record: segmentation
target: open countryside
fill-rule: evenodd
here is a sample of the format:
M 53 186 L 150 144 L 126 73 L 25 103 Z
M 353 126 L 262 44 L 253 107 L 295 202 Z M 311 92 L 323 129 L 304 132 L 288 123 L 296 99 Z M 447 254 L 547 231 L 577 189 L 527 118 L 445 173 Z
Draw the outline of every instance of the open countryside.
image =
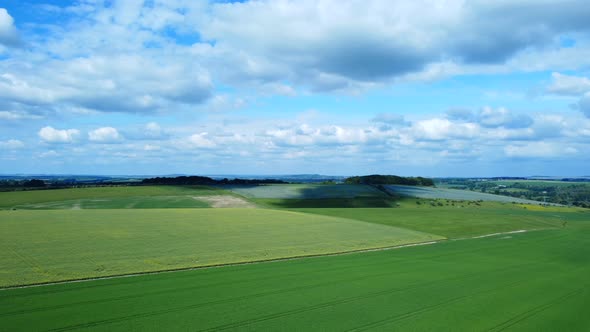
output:
M 590 332 L 590 0 L 343 0 L 0 0 L 0 332 L 132 331 L 341 332 L 374 331 L 427 332 Z
M 470 199 L 466 190 L 463 199 L 406 195 L 390 196 L 387 185 L 355 184 L 265 184 L 242 186 L 120 186 L 2 192 L 4 210 L 0 212 L 1 244 L 0 303 L 3 331 L 57 330 L 120 330 L 174 327 L 181 330 L 298 330 L 301 325 L 316 330 L 493 330 L 536 331 L 541 327 L 551 330 L 572 319 L 581 331 L 590 325 L 581 305 L 590 299 L 587 276 L 590 271 L 590 213 L 585 209 L 493 200 Z M 221 197 L 250 202 L 250 208 L 213 208 L 208 205 L 175 208 L 172 198 Z M 389 207 L 350 207 L 350 201 L 371 202 L 367 198 L 387 200 Z M 464 317 L 483 317 L 475 322 Z M 331 207 L 340 200 L 342 207 Z M 131 200 L 142 204 L 129 205 Z

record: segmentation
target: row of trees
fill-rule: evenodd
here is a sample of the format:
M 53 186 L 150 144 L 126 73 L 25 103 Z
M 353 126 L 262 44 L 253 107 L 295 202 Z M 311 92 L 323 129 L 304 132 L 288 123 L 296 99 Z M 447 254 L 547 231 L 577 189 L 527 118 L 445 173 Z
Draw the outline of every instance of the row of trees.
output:
M 274 179 L 238 179 L 240 178 L 230 179 L 225 178 L 221 180 L 216 180 L 208 177 L 200 176 L 180 176 L 178 177 L 158 177 L 145 179 L 141 181 L 142 184 L 171 185 L 247 185 L 270 184 L 282 184 L 287 182 Z

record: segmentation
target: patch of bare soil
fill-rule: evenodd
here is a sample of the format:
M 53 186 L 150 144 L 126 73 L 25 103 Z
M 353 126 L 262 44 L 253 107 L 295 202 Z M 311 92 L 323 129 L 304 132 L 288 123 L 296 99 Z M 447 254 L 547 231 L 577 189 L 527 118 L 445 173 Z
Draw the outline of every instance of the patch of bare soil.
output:
M 193 196 L 193 198 L 197 200 L 206 202 L 210 204 L 214 208 L 254 208 L 255 205 L 241 198 L 233 196 L 227 195 L 215 195 L 211 196 Z

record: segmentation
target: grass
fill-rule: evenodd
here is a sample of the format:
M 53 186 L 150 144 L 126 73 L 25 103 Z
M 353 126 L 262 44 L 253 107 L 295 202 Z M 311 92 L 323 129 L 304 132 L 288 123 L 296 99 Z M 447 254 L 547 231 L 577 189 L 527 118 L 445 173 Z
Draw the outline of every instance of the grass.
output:
M 234 330 L 264 331 L 269 330 L 299 331 L 303 330 L 466 331 L 590 331 L 590 317 L 587 313 L 587 305 L 590 301 L 590 214 L 549 212 L 567 220 L 569 225 L 563 229 L 542 231 L 468 240 L 449 241 L 433 245 L 384 251 L 182 272 L 1 291 L 0 308 L 3 329 L 13 331 L 85 329 L 91 331 L 167 330 L 217 331 Z
M 414 231 L 340 218 L 264 209 L 175 209 L 121 210 L 94 210 L 0 211 L 0 286 L 27 284 L 149 271 L 164 270 L 307 255 L 313 255 L 428 241 L 442 237 Z
M 356 208 L 371 207 L 388 208 L 398 206 L 395 200 L 389 197 L 358 197 L 356 198 L 334 198 L 312 199 L 277 199 L 269 198 L 249 199 L 259 205 L 274 208 L 284 208 L 288 209 L 301 208 Z
M 205 208 L 211 206 L 204 201 L 188 196 L 138 196 L 136 197 L 112 197 L 85 199 L 70 200 L 30 204 L 23 204 L 14 207 L 17 209 L 41 209 L 45 210 L 50 209 L 111 209 L 134 208 Z
M 393 194 L 428 199 L 439 199 L 462 200 L 468 200 L 475 201 L 479 200 L 501 202 L 512 202 L 528 204 L 539 204 L 540 202 L 518 198 L 508 196 L 496 195 L 487 193 L 483 193 L 465 190 L 442 188 L 418 187 L 413 186 L 391 185 L 383 185 L 387 190 Z
M 276 185 L 244 186 L 230 186 L 224 187 L 238 194 L 248 198 L 277 199 L 348 199 L 362 197 L 371 197 L 386 198 L 387 195 L 374 187 L 367 185 L 328 184 L 278 184 Z
M 399 202 L 400 208 L 387 209 L 379 208 L 360 208 L 354 209 L 322 208 L 296 209 L 296 211 L 361 220 L 366 222 L 405 228 L 439 235 L 450 238 L 468 237 L 508 231 L 553 228 L 562 228 L 564 221 L 562 214 L 549 212 L 579 213 L 580 209 L 549 207 L 526 206 L 488 202 L 471 205 L 466 203 L 453 205 L 431 206 L 428 201 L 418 200 L 419 204 L 415 204 L 415 200 L 404 200 Z M 534 207 L 537 211 L 530 210 Z
M 208 207 L 206 203 L 192 198 L 192 196 L 201 196 L 227 194 L 232 194 L 227 191 L 216 188 L 204 186 L 120 186 L 118 187 L 100 187 L 21 191 L 13 192 L 0 192 L 0 208 L 47 209 L 95 208 L 154 207 Z

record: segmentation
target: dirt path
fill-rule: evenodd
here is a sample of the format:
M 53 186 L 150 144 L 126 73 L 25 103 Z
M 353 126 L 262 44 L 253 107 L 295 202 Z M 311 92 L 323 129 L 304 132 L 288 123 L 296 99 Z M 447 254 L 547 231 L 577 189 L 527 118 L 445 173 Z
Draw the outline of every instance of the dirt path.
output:
M 193 196 L 192 198 L 197 200 L 206 202 L 210 204 L 214 208 L 255 208 L 256 206 L 252 203 L 238 197 L 227 195 L 215 195 L 211 196 Z

